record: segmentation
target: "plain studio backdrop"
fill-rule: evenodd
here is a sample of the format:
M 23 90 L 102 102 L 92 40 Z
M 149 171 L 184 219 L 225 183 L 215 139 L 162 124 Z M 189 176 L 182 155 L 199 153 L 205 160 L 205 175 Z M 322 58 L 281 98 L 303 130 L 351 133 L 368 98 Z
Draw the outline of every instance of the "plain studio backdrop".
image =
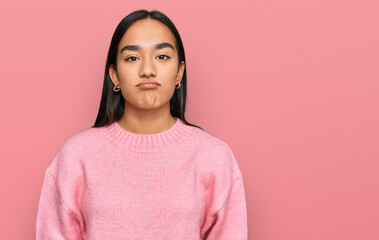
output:
M 358 239 L 379 240 L 379 5 L 377 0 L 304 0 L 168 1 L 27 1 L 0 2 L 1 102 L 0 134 L 1 138 L 0 165 L 0 239 L 34 239 L 37 208 L 44 172 L 65 139 L 94 124 L 100 101 L 106 55 L 113 32 L 119 21 L 128 14 L 136 9 L 159 10 L 171 17 L 182 37 L 187 57 L 188 91 L 187 119 L 228 143 L 233 150 L 244 177 L 248 212 L 249 236 L 251 240 L 335 239 L 354 240 Z

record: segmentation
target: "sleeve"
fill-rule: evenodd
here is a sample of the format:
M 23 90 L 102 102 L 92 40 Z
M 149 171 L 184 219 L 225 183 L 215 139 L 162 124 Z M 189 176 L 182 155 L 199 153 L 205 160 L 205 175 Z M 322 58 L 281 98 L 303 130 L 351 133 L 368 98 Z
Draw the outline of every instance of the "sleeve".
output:
M 229 195 L 225 203 L 216 213 L 212 214 L 208 220 L 207 220 L 209 228 L 208 229 L 204 236 L 204 240 L 247 240 L 248 238 L 247 216 L 247 212 L 245 194 L 243 179 L 242 175 L 233 180 L 230 190 Z
M 206 200 L 206 212 L 204 221 L 201 228 L 201 235 L 204 240 L 248 240 L 248 226 L 247 211 L 244 184 L 242 173 L 237 162 L 234 154 L 229 145 L 225 144 L 225 147 L 217 151 L 213 158 L 209 158 L 211 162 L 211 169 L 207 185 L 208 188 Z
M 77 240 L 85 238 L 86 230 L 85 223 L 81 208 L 82 202 L 82 193 L 84 181 L 83 174 L 82 156 L 83 156 L 82 150 L 77 143 L 74 138 L 69 138 L 63 144 L 45 172 L 39 200 L 36 221 L 36 240 L 62 240 L 64 239 Z
M 67 239 L 76 240 L 83 239 L 80 228 L 80 222 L 77 213 L 67 207 L 67 206 L 62 200 L 57 188 L 56 182 L 53 176 L 48 173 L 45 173 L 41 192 L 38 207 L 36 223 L 36 240 L 60 240 Z

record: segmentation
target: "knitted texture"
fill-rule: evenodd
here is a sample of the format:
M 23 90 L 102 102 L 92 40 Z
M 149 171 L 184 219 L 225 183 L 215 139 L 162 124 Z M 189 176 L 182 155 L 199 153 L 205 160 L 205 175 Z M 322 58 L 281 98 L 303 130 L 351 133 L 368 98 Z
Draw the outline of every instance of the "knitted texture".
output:
M 86 239 L 91 240 L 117 239 L 161 240 L 204 240 L 247 240 L 247 212 L 243 179 L 241 172 L 231 148 L 226 142 L 198 128 L 186 125 L 181 119 L 176 118 L 176 123 L 166 131 L 153 134 L 138 134 L 127 131 L 116 122 L 103 127 L 86 129 L 66 139 L 45 172 L 38 207 L 36 226 L 36 240 Z

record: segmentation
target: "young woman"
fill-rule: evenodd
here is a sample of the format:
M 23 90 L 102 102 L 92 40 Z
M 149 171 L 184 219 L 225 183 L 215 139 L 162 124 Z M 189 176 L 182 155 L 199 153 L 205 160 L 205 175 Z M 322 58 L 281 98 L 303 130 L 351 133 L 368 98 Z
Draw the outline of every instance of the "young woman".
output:
M 190 240 L 209 239 L 247 240 L 247 213 L 243 180 L 241 172 L 231 148 L 222 140 L 187 122 L 184 117 L 186 100 L 186 72 L 184 48 L 179 33 L 169 18 L 159 11 L 138 10 L 125 17 L 118 25 L 112 38 L 107 58 L 102 96 L 98 115 L 94 126 L 72 136 L 65 141 L 45 172 L 38 208 L 36 228 L 36 240 L 85 239 L 186 239 Z

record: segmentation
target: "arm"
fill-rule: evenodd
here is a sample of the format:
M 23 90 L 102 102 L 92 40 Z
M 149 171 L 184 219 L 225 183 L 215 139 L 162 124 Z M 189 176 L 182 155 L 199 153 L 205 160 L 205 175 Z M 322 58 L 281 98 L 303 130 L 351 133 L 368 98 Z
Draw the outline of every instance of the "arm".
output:
M 52 240 L 50 239 L 58 240 L 69 239 L 76 240 L 83 239 L 80 228 L 80 222 L 77 213 L 67 207 L 67 206 L 62 200 L 59 192 L 57 188 L 56 182 L 54 178 L 51 174 L 45 173 L 44 179 L 40 197 L 39 202 L 36 223 L 36 240 Z
M 204 240 L 247 240 L 248 238 L 247 213 L 245 195 L 243 180 L 242 175 L 233 180 L 230 191 L 229 195 L 224 205 L 215 213 L 211 215 L 206 224 L 209 226 L 207 231 L 204 236 Z

